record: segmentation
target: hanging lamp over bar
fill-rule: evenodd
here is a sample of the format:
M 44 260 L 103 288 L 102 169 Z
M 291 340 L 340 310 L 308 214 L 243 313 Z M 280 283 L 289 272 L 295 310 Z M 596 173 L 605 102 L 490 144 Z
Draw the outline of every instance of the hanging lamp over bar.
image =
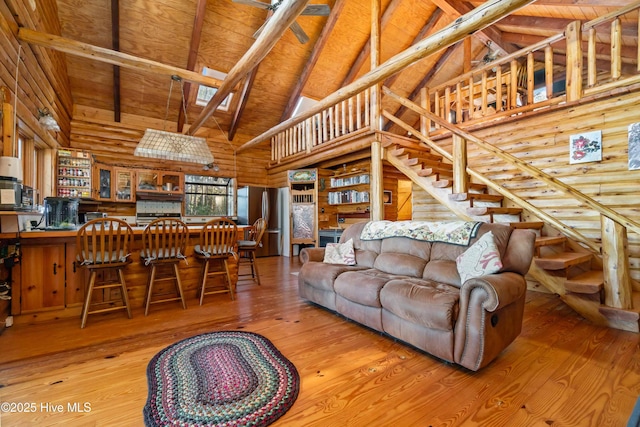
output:
M 210 151 L 205 138 L 178 133 L 164 131 L 164 130 L 147 129 L 134 151 L 135 156 L 196 163 L 208 165 L 214 163 L 214 158 Z M 170 100 L 174 81 L 180 82 L 180 87 L 182 104 L 186 121 L 186 106 L 184 96 L 184 89 L 182 79 L 178 76 L 172 76 L 165 114 L 165 125 L 167 120 Z
M 213 164 L 214 158 L 210 151 L 205 138 L 197 137 L 176 133 L 152 129 L 147 129 L 134 151 L 134 155 L 138 156 L 203 164 Z

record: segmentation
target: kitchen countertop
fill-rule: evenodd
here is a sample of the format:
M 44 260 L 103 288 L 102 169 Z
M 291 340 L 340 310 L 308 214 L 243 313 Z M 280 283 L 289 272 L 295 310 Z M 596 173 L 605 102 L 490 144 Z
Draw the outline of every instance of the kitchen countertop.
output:
M 70 229 L 68 230 L 42 230 L 20 231 L 19 236 L 20 239 L 30 239 L 53 238 L 64 238 L 75 237 L 77 234 L 77 229 Z M 188 225 L 189 233 L 193 235 L 199 233 L 204 225 Z M 144 226 L 131 226 L 135 235 L 141 235 L 144 228 Z M 238 230 L 243 230 L 249 227 L 248 225 L 237 225 Z

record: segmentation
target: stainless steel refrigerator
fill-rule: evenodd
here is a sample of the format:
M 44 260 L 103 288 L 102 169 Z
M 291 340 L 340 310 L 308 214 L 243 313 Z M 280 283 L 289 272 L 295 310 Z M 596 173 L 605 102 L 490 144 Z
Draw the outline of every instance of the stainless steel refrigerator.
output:
M 267 228 L 262 239 L 262 247 L 257 250 L 256 256 L 260 257 L 269 256 L 276 256 L 280 255 L 280 241 L 281 237 L 279 205 L 278 200 L 278 189 L 274 188 L 258 187 L 247 186 L 238 188 L 237 203 L 238 210 L 237 215 L 239 225 L 251 225 L 259 218 L 264 218 L 267 222 Z

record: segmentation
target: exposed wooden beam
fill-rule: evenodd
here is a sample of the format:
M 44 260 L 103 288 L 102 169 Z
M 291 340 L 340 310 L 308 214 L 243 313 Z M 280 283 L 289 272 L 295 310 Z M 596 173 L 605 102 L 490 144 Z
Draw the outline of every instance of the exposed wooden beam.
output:
M 357 58 L 351 66 L 349 72 L 340 85 L 340 87 L 344 86 L 352 82 L 355 78 L 371 52 L 371 35 L 360 51 Z M 392 0 L 385 10 L 381 19 L 380 27 L 384 29 L 386 25 L 392 17 L 397 8 L 401 4 L 401 0 Z
M 336 0 L 331 10 L 331 12 L 319 37 L 315 44 L 312 52 L 304 67 L 304 68 L 290 96 L 285 109 L 281 117 L 281 122 L 290 117 L 294 110 L 304 87 L 325 46 L 334 27 L 340 15 L 347 0 Z
M 499 51 L 503 54 L 514 53 L 517 49 L 514 47 L 503 44 L 501 33 L 496 27 L 487 27 L 473 35 L 480 40 L 486 45 L 491 41 L 492 48 Z M 470 4 L 462 1 L 446 0 L 433 0 L 434 3 L 447 14 L 453 18 L 456 19 L 462 15 L 470 12 L 474 7 Z
M 530 16 L 513 15 L 503 18 L 498 25 L 503 28 L 503 42 L 505 33 L 512 29 L 516 30 L 525 28 L 538 29 L 543 29 L 552 33 L 559 32 L 564 32 L 566 28 L 574 19 L 552 18 L 548 17 Z M 637 37 L 637 25 L 634 23 L 623 23 L 622 28 L 622 35 L 626 37 Z M 600 30 L 609 35 L 608 25 L 605 25 Z
M 22 41 L 85 58 L 99 61 L 142 72 L 146 72 L 170 76 L 176 75 L 186 81 L 212 86 L 219 86 L 222 82 L 221 80 L 209 77 L 187 70 L 167 65 L 159 62 L 146 59 L 108 49 L 54 35 L 40 32 L 21 27 L 19 27 L 17 37 Z
M 114 114 L 114 122 L 121 122 L 121 105 L 120 82 L 121 84 L 120 75 L 120 67 L 117 65 L 113 65 L 113 92 Z M 111 0 L 111 13 L 112 35 L 112 49 L 115 51 L 119 51 L 119 43 L 120 39 L 119 34 L 120 27 L 119 22 L 119 0 Z
M 327 97 L 310 109 L 290 119 L 283 122 L 239 147 L 236 151 L 243 151 L 268 140 L 273 136 L 286 129 L 309 118 L 327 108 L 354 95 L 375 84 L 380 82 L 417 61 L 438 51 L 454 44 L 468 36 L 490 25 L 501 18 L 531 3 L 534 0 L 489 0 L 453 22 L 441 30 L 394 56 L 378 67 L 370 71 L 352 83 L 340 89 Z
M 217 108 L 231 92 L 236 84 L 241 80 L 255 67 L 262 61 L 275 45 L 284 33 L 305 8 L 308 0 L 284 0 L 281 6 L 277 8 L 272 18 L 268 20 L 263 30 L 254 43 L 244 55 L 229 72 L 215 94 L 192 124 L 188 132 L 192 136 L 214 112 Z
M 196 66 L 202 31 L 206 9 L 207 0 L 198 0 L 191 37 L 187 65 L 186 69 L 190 71 L 194 71 Z M 182 132 L 186 119 L 185 115 L 186 107 L 186 103 L 190 98 L 191 82 L 185 82 L 183 86 L 184 93 L 183 94 L 179 114 L 178 112 L 177 132 Z
M 251 71 L 245 80 L 240 96 L 237 107 L 235 111 L 229 128 L 228 135 L 228 140 L 231 141 L 233 140 L 237 131 L 239 124 L 241 118 L 247 103 L 259 66 L 259 64 Z

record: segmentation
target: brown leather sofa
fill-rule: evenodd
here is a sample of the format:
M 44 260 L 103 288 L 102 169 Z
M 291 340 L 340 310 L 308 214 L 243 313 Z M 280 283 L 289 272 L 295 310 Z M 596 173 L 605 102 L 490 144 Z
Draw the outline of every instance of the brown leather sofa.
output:
M 475 242 L 485 233 L 491 231 L 503 265 L 499 272 L 470 279 L 462 284 L 456 265 L 456 258 L 469 247 L 446 243 L 421 241 L 405 237 L 393 237 L 376 240 L 360 240 L 365 222 L 351 225 L 343 233 L 340 239 L 341 244 L 352 238 L 355 251 L 356 266 L 323 263 L 325 248 L 303 248 L 299 254 L 303 264 L 299 273 L 299 293 L 301 297 L 341 314 L 350 319 L 401 340 L 444 360 L 458 364 L 475 371 L 487 365 L 521 333 L 526 287 L 525 277 L 533 258 L 535 234 L 530 230 L 513 229 L 507 225 L 482 223 L 468 246 Z

